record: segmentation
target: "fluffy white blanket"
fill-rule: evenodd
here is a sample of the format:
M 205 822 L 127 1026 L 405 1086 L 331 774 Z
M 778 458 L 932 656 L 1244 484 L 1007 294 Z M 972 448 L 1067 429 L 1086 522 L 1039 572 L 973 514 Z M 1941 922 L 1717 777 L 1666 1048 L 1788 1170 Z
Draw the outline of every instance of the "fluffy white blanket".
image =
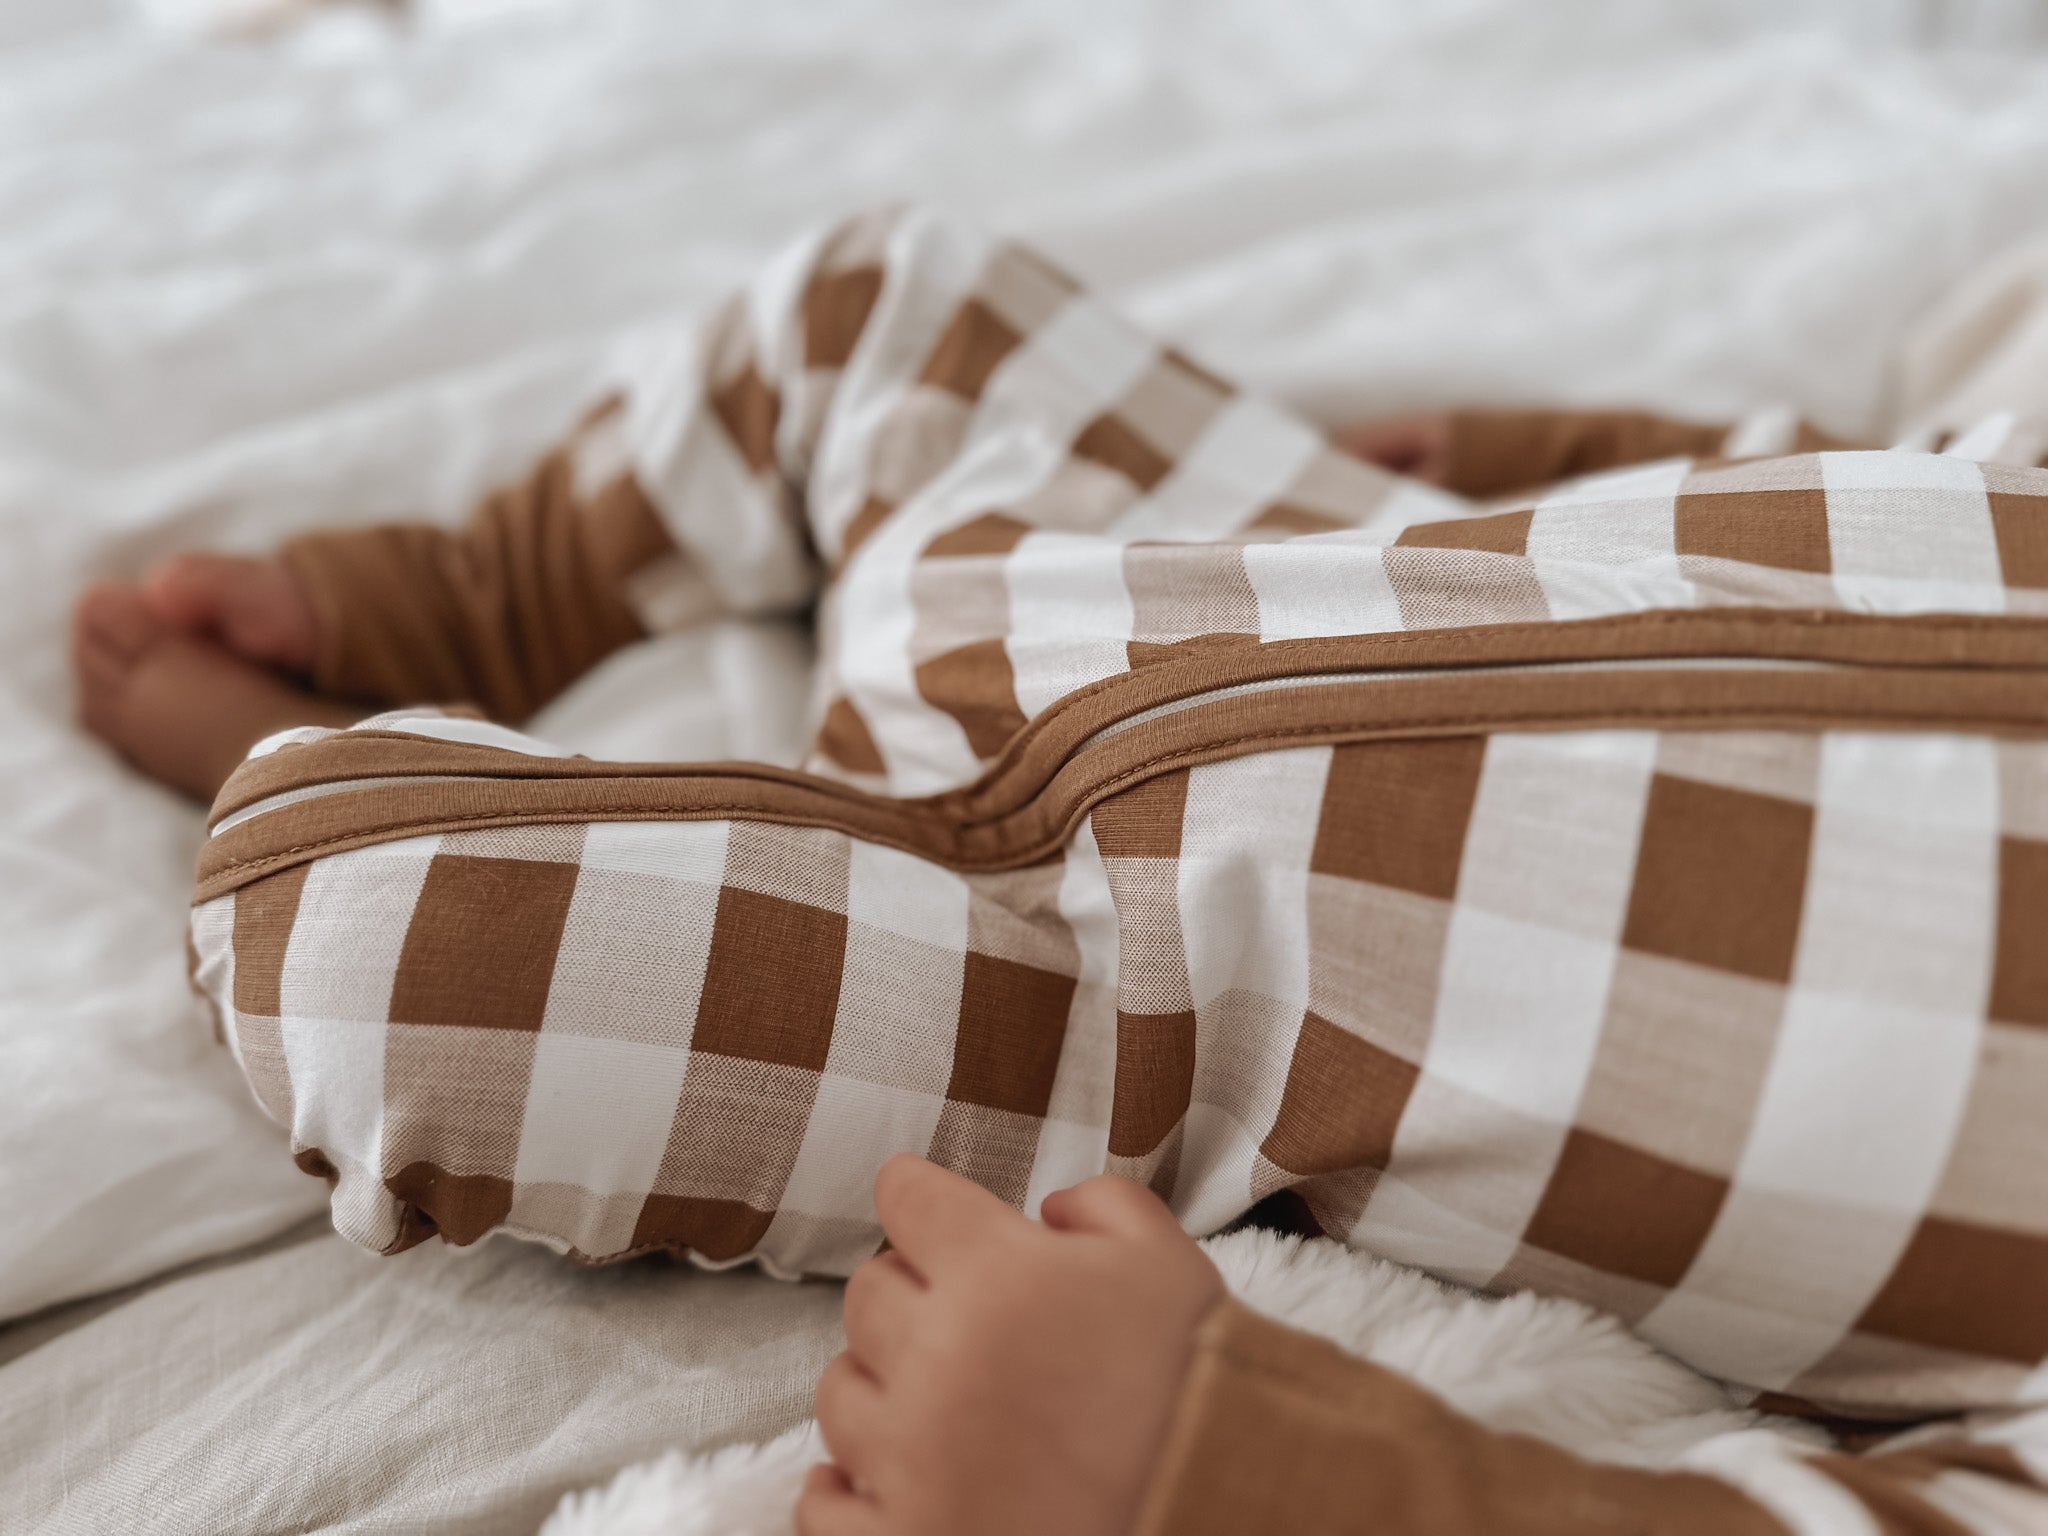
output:
M 1746 1438 L 1780 1433 L 1819 1440 L 1810 1428 L 1736 1407 L 1726 1391 L 1650 1348 L 1611 1320 L 1577 1304 L 1522 1295 L 1498 1302 L 1446 1287 L 1408 1270 L 1331 1244 L 1247 1229 L 1204 1244 L 1235 1294 L 1262 1312 L 1325 1337 L 1431 1387 L 1458 1410 L 1499 1429 L 1535 1436 L 1593 1459 L 1645 1466 L 1674 1465 L 1711 1443 L 1716 1461 L 1741 1456 Z M 762 1445 L 729 1447 L 698 1456 L 679 1451 L 627 1469 L 603 1488 L 567 1497 L 544 1527 L 541 1536 L 789 1536 L 791 1511 L 804 1474 L 824 1453 L 808 1423 Z

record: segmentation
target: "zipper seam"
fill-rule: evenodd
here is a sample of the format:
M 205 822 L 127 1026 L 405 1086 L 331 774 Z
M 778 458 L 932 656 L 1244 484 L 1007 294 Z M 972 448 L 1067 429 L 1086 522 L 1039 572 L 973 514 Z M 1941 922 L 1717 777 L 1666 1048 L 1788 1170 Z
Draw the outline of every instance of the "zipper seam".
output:
M 1099 802 L 1157 773 L 1233 755 L 1248 745 L 1280 750 L 1333 742 L 1368 729 L 1354 721 L 1316 725 L 1276 737 L 1271 730 L 1238 731 L 1151 755 L 1074 794 L 1072 808 L 1053 827 L 1036 826 L 1009 846 L 984 853 L 964 847 L 966 826 L 954 825 L 943 852 L 907 837 L 851 824 L 850 819 L 784 816 L 747 801 L 713 801 L 670 816 L 641 806 L 628 813 L 609 812 L 603 805 L 551 807 L 530 816 L 500 810 L 456 812 L 417 821 L 410 832 L 400 824 L 372 829 L 358 847 L 482 822 L 499 825 L 558 824 L 571 821 L 708 820 L 734 816 L 771 822 L 829 828 L 863 840 L 883 843 L 959 870 L 1012 868 L 1031 863 L 1061 843 L 1071 827 Z M 1377 739 L 1405 739 L 1499 731 L 1593 729 L 1566 716 L 1524 721 L 1490 712 L 1436 717 Z M 1812 708 L 1773 711 L 1752 705 L 1681 709 L 1644 707 L 1586 711 L 1588 720 L 1677 722 L 1767 719 L 1772 713 L 1813 715 Z M 207 873 L 205 884 L 238 886 L 300 859 L 348 838 L 326 838 L 298 844 L 250 859 L 230 861 Z M 2042 716 L 1985 715 L 1978 717 L 1978 727 L 2048 730 Z M 996 821 L 1027 822 L 1045 802 L 1036 794 Z M 1868 720 L 1869 715 L 1843 711 L 1845 721 Z

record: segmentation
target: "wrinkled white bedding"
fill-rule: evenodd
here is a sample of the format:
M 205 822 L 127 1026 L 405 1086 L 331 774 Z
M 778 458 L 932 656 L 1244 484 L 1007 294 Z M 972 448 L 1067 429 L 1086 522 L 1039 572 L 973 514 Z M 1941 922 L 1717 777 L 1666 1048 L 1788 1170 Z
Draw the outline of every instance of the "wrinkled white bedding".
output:
M 73 733 L 59 633 L 73 591 L 194 542 L 256 548 L 309 523 L 456 512 L 546 441 L 603 385 L 617 346 L 658 338 L 797 228 L 878 199 L 935 198 L 1037 239 L 1209 362 L 1331 418 L 1417 404 L 1507 398 L 1641 403 L 1712 415 L 1785 401 L 1842 430 L 1886 426 L 1887 363 L 1911 320 L 1969 265 L 2048 220 L 2048 61 L 2021 47 L 2040 27 L 2032 6 L 1607 0 L 1315 3 L 867 0 L 733 8 L 641 3 L 431 4 L 410 35 L 340 20 L 262 50 L 178 40 L 110 3 L 0 1 L 0 1318 L 134 1279 L 289 1225 L 322 1201 L 256 1113 L 183 986 L 182 903 L 199 817 Z M 759 697 L 792 640 L 778 631 L 735 631 L 622 662 L 604 692 L 566 701 L 554 728 L 577 746 L 632 755 L 785 751 L 792 700 Z M 2003 43 L 1996 55 L 1903 51 L 1931 39 Z

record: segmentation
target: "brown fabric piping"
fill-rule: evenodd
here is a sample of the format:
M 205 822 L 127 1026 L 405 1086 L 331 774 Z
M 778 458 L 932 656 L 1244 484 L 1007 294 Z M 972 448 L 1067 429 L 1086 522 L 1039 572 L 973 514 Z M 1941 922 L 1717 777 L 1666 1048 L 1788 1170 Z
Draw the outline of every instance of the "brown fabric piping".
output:
M 216 818 L 285 790 L 364 777 L 421 776 L 423 783 L 336 791 L 277 809 L 216 836 L 202 852 L 195 901 L 207 901 L 281 869 L 350 848 L 434 831 L 559 821 L 735 818 L 830 827 L 965 870 L 1023 866 L 1054 851 L 1093 804 L 1150 776 L 1247 752 L 1333 742 L 1598 727 L 1955 729 L 2020 736 L 2048 735 L 2048 624 L 2030 620 L 1901 619 L 1723 611 L 1512 627 L 1300 641 L 1212 652 L 1083 688 L 1040 714 L 982 780 L 959 792 L 918 800 L 889 799 L 821 778 L 759 764 L 649 765 L 544 757 L 367 731 L 284 750 L 246 766 L 223 791 Z M 1441 670 L 1493 663 L 1705 655 L 1863 663 L 1850 671 L 1637 670 L 1511 673 Z M 1079 749 L 1101 730 L 1148 708 L 1246 682 L 1388 668 L 1418 675 L 1277 689 L 1191 705 Z
M 1279 641 L 1213 649 L 1191 646 L 1186 660 L 1109 677 L 1063 697 L 1031 720 L 976 783 L 959 791 L 959 814 L 975 820 L 1005 813 L 1045 778 L 1044 758 L 1057 751 L 1061 759 L 1098 731 L 1145 710 L 1220 688 L 1345 671 L 1398 671 L 1611 660 L 1746 658 L 1883 667 L 1951 667 L 2048 670 L 2048 619 L 1933 615 L 1889 617 L 1820 610 L 1731 608 L 1708 610 L 1656 610 L 1585 620 L 1520 622 L 1430 630 Z
M 2012 736 L 2048 736 L 2048 693 L 2039 679 L 1943 669 L 1902 675 L 1648 671 L 1400 679 L 1274 691 L 1197 706 L 1112 738 L 1052 774 L 1040 792 L 1006 817 L 964 823 L 945 814 L 954 801 L 894 801 L 829 783 L 769 780 L 720 765 L 630 773 L 588 771 L 634 767 L 497 753 L 489 768 L 510 770 L 482 780 L 448 779 L 333 793 L 282 808 L 217 836 L 203 852 L 195 901 L 207 901 L 293 864 L 368 844 L 432 832 L 548 822 L 732 818 L 827 827 L 918 854 L 959 870 L 1015 868 L 1049 855 L 1098 801 L 1157 774 L 1250 752 L 1318 744 L 1522 731 L 1621 727 L 1809 730 L 1822 728 L 1959 729 Z M 379 775 L 448 770 L 438 751 L 412 737 L 362 738 L 391 747 L 374 765 Z M 550 777 L 532 774 L 530 764 L 556 770 Z
M 1188 648 L 1182 659 L 1103 679 L 1067 694 L 1029 721 L 974 784 L 934 799 L 958 819 L 977 820 L 1004 814 L 1045 778 L 1047 756 L 1062 760 L 1091 735 L 1148 709 L 1224 687 L 1347 671 L 1412 671 L 1577 661 L 1748 658 L 1880 667 L 2048 671 L 2048 617 L 1878 616 L 1837 611 L 1730 607 L 1705 610 L 1657 610 L 1585 620 L 1544 621 Z M 714 773 L 874 798 L 814 776 L 761 763 L 643 764 L 532 757 L 488 747 L 424 742 L 403 733 L 354 732 L 310 747 L 293 747 L 243 764 L 215 800 L 208 825 L 278 793 L 368 773 L 487 774 L 504 777 L 634 776 Z M 389 740 L 410 742 L 421 748 L 418 761 L 393 768 Z

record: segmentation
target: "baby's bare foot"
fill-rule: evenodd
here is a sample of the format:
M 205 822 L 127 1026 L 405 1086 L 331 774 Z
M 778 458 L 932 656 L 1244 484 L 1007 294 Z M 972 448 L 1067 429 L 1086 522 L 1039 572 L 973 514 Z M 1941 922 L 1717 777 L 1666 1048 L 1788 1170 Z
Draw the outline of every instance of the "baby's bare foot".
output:
M 73 614 L 72 649 L 83 724 L 150 777 L 203 801 L 210 801 L 251 745 L 270 733 L 296 725 L 347 725 L 361 712 L 297 690 L 269 670 L 166 624 L 138 589 L 109 585 L 82 594 Z
M 1343 450 L 1395 473 L 1441 486 L 1448 485 L 1453 467 L 1452 419 L 1447 413 L 1413 415 L 1358 424 L 1338 433 L 1335 440 Z
M 196 552 L 177 555 L 155 566 L 144 578 L 140 593 L 149 610 L 165 625 L 201 639 L 210 639 L 244 660 L 301 674 L 311 671 L 316 656 L 316 617 L 308 598 L 288 568 L 279 560 Z

